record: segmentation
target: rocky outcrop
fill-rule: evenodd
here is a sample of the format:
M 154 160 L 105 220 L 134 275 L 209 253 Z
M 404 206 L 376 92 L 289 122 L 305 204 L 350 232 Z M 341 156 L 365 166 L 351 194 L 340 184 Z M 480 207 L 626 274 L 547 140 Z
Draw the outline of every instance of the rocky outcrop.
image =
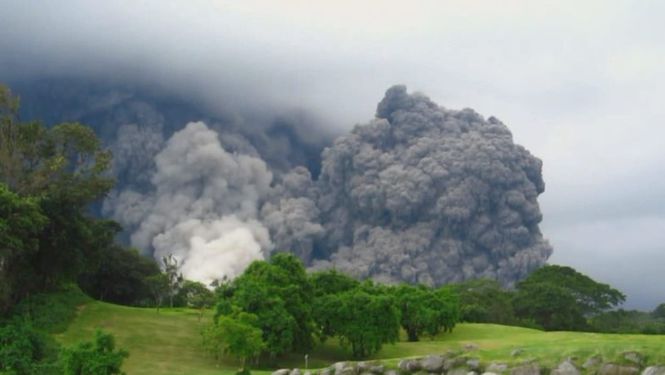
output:
M 641 375 L 665 375 L 665 366 L 652 366 L 648 367 L 643 371 Z
M 511 375 L 540 375 L 540 367 L 537 363 L 533 362 L 532 363 L 524 364 L 519 366 L 512 369 L 511 370 Z
M 570 360 L 566 360 L 558 365 L 558 367 L 551 372 L 551 375 L 579 375 L 581 374 L 579 370 L 577 368 Z
M 407 358 L 400 360 L 396 368 L 390 368 L 380 361 L 338 362 L 326 368 L 314 371 L 295 369 L 281 369 L 274 371 L 271 375 L 480 375 L 540 375 L 544 373 L 551 375 L 665 375 L 665 365 L 646 366 L 646 357 L 637 352 L 623 352 L 616 358 L 618 363 L 604 362 L 601 356 L 595 355 L 585 360 L 580 367 L 583 359 L 575 358 L 569 358 L 559 363 L 557 367 L 552 369 L 542 368 L 537 361 L 531 359 L 511 364 L 500 362 L 487 363 L 467 352 L 457 352 L 449 351 L 443 354 L 434 354 L 423 357 Z
M 420 363 L 422 369 L 429 373 L 440 373 L 443 368 L 445 360 L 443 356 L 437 355 L 431 355 L 422 359 Z
M 639 368 L 635 366 L 631 366 L 621 365 L 610 363 L 604 363 L 598 371 L 598 375 L 635 375 L 639 373 Z

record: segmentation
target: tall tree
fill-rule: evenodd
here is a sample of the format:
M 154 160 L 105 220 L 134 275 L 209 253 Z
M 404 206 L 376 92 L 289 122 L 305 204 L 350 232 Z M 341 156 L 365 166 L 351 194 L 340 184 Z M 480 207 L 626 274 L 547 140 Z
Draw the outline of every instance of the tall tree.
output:
M 168 281 L 168 287 L 169 305 L 171 308 L 174 307 L 174 299 L 184 282 L 184 278 L 180 270 L 180 264 L 177 258 L 172 254 L 168 254 L 170 255 L 162 257 L 162 264 L 164 272 Z
M 430 336 L 434 336 L 444 330 L 447 331 L 452 330 L 457 321 L 459 315 L 457 298 L 454 292 L 448 288 L 434 289 L 421 285 L 411 285 L 403 284 L 395 288 L 394 293 L 398 309 L 400 310 L 400 324 L 407 334 L 409 341 L 418 341 L 421 335 L 426 334 Z
M 262 339 L 262 331 L 257 327 L 258 323 L 258 317 L 252 314 L 236 311 L 233 315 L 223 316 L 202 332 L 203 337 L 204 347 L 218 359 L 224 354 L 228 354 L 239 358 L 242 362 L 242 368 L 246 370 L 247 360 L 258 356 L 264 348 L 265 344 Z
M 594 315 L 607 310 L 620 304 L 625 300 L 625 296 L 619 291 L 606 284 L 597 282 L 569 267 L 553 265 L 548 265 L 535 271 L 527 279 L 517 284 L 517 293 L 514 301 L 515 311 L 519 317 L 533 320 L 547 330 L 582 330 L 588 328 L 587 319 Z
M 63 281 L 73 281 L 88 264 L 95 261 L 101 249 L 113 241 L 115 230 L 113 224 L 95 219 L 86 214 L 85 209 L 89 204 L 104 196 L 112 186 L 113 181 L 106 173 L 110 165 L 111 153 L 103 149 L 99 140 L 91 129 L 78 123 L 64 123 L 48 128 L 37 122 L 21 122 L 18 115 L 19 101 L 6 87 L 0 85 L 0 181 L 21 197 L 36 197 L 42 214 L 48 219 L 38 233 L 38 246 L 22 264 L 22 268 L 14 292 L 19 298 L 33 291 L 55 288 Z
M 343 293 L 325 296 L 322 305 L 326 307 L 319 311 L 326 315 L 326 320 L 330 322 L 330 330 L 340 338 L 341 346 L 350 347 L 354 358 L 364 358 L 379 351 L 385 343 L 394 343 L 399 337 L 399 314 L 392 296 L 382 293 L 372 294 L 358 288 Z
M 42 213 L 37 199 L 21 197 L 9 190 L 6 185 L 0 183 L 0 314 L 9 309 L 18 297 L 18 277 L 26 269 L 25 264 L 31 255 L 38 251 L 39 241 L 38 234 L 47 223 L 47 219 Z
M 516 319 L 512 304 L 513 292 L 509 290 L 504 289 L 497 281 L 488 279 L 478 279 L 476 280 L 471 280 L 458 284 L 452 286 L 459 296 L 460 310 L 460 320 L 466 322 L 483 323 L 516 324 Z

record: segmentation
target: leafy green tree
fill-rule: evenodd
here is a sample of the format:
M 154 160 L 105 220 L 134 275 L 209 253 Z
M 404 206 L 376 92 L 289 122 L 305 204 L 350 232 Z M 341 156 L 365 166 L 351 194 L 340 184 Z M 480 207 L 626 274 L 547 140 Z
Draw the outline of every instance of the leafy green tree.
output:
M 128 249 L 115 244 L 110 244 L 109 248 L 101 252 L 99 260 L 95 266 L 88 269 L 79 277 L 79 284 L 86 293 L 98 300 L 127 305 L 145 305 L 152 297 L 147 278 L 156 275 L 161 272 L 156 262 L 150 257 L 143 256 L 135 249 Z
M 39 243 L 38 236 L 41 230 L 47 224 L 47 219 L 42 213 L 37 200 L 29 197 L 21 197 L 9 190 L 4 184 L 0 184 L 0 314 L 7 311 L 17 299 L 17 276 L 25 266 L 28 258 L 38 250 Z
M 163 273 L 159 273 L 154 275 L 153 275 L 146 278 L 147 285 L 153 298 L 156 307 L 158 313 L 162 305 L 163 299 L 169 295 L 170 291 L 169 278 Z
M 442 288 L 437 290 L 421 285 L 411 285 L 403 284 L 395 288 L 394 293 L 397 305 L 400 311 L 400 323 L 402 327 L 406 332 L 409 341 L 418 341 L 422 334 L 433 336 L 439 333 L 443 330 L 449 331 L 453 328 L 457 321 L 459 308 L 457 298 L 451 290 Z
M 60 360 L 62 364 L 64 375 L 101 375 L 124 374 L 121 370 L 122 364 L 125 358 L 130 355 L 127 351 L 116 349 L 114 337 L 110 334 L 97 330 L 93 341 L 80 343 L 70 348 L 63 349 Z
M 665 303 L 661 303 L 653 310 L 652 315 L 654 317 L 658 319 L 662 319 L 665 320 Z
M 358 288 L 343 293 L 330 295 L 322 297 L 326 300 L 322 303 L 327 309 L 325 313 L 333 333 L 338 336 L 343 347 L 350 347 L 354 358 L 364 358 L 378 352 L 385 343 L 393 343 L 399 338 L 399 314 L 392 296 L 385 294 L 371 294 Z
M 305 353 L 313 347 L 314 323 L 312 317 L 312 303 L 313 293 L 310 281 L 300 260 L 292 254 L 284 253 L 278 253 L 271 258 L 269 262 L 263 261 L 255 261 L 246 269 L 244 273 L 233 281 L 230 286 L 226 286 L 222 289 L 218 288 L 218 295 L 222 294 L 217 306 L 218 316 L 228 313 L 233 305 L 243 311 L 258 316 L 266 348 L 266 352 L 273 356 L 292 351 Z
M 476 279 L 453 285 L 453 288 L 459 296 L 460 306 L 460 320 L 465 322 L 484 323 L 511 324 L 516 324 L 517 321 L 512 304 L 513 292 L 505 289 L 495 280 L 485 279 Z
M 549 265 L 537 270 L 526 279 L 518 284 L 514 304 L 515 311 L 518 317 L 532 319 L 546 330 L 578 330 L 589 329 L 587 319 L 594 315 L 610 309 L 624 301 L 625 297 L 622 293 L 606 284 L 599 283 L 569 267 Z
M 316 297 L 344 292 L 349 290 L 357 288 L 361 283 L 345 274 L 341 273 L 334 269 L 330 269 L 324 271 L 314 272 L 309 276 L 313 290 L 314 297 Z
M 204 310 L 213 306 L 215 299 L 214 293 L 210 290 L 202 283 L 189 280 L 185 280 L 177 295 L 176 300 L 179 305 L 191 307 L 199 310 L 199 321 L 201 320 Z
M 113 181 L 105 173 L 110 166 L 111 158 L 110 152 L 101 148 L 100 141 L 89 127 L 76 123 L 64 123 L 48 128 L 37 122 L 22 123 L 18 120 L 19 100 L 4 86 L 0 85 L 0 179 L 12 190 L 23 196 L 47 193 L 54 198 L 67 201 L 71 204 L 85 205 L 101 197 L 112 187 Z
M 244 312 L 252 313 L 258 317 L 259 325 L 263 335 L 263 340 L 266 344 L 265 349 L 272 357 L 293 350 L 295 333 L 297 324 L 293 317 L 286 308 L 284 301 L 277 295 L 267 283 L 250 277 L 244 277 L 247 273 L 237 279 L 237 287 L 229 304 L 225 304 L 224 309 L 218 306 L 218 311 L 226 311 L 235 307 Z M 258 268 L 264 266 L 254 266 Z
M 111 159 L 111 152 L 102 148 L 99 140 L 91 129 L 78 123 L 64 123 L 48 128 L 37 122 L 21 123 L 18 118 L 19 100 L 5 87 L 0 85 L 0 181 L 20 197 L 36 197 L 42 216 L 47 218 L 37 235 L 38 245 L 35 249 L 26 249 L 23 254 L 30 253 L 20 261 L 20 269 L 12 272 L 17 278 L 13 280 L 12 294 L 17 300 L 31 293 L 55 289 L 63 282 L 74 281 L 86 266 L 95 263 L 100 251 L 113 241 L 115 230 L 110 222 L 96 219 L 87 215 L 85 211 L 88 205 L 104 196 L 112 188 L 113 181 L 107 174 Z
M 252 314 L 238 311 L 232 315 L 219 317 L 219 319 L 202 332 L 204 347 L 219 360 L 224 353 L 239 358 L 242 362 L 242 368 L 246 369 L 247 360 L 258 356 L 265 347 L 265 344 L 262 339 L 262 333 L 258 327 L 258 317 Z

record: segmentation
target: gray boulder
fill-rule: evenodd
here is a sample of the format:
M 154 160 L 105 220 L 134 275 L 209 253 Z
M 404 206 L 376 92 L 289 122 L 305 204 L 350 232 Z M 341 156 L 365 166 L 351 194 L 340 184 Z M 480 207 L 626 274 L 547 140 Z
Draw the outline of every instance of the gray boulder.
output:
M 432 373 L 439 373 L 442 371 L 444 363 L 444 357 L 437 355 L 430 355 L 420 360 L 421 369 L 427 372 Z
M 507 371 L 508 367 L 505 363 L 497 363 L 493 362 L 486 368 L 486 372 L 494 373 L 496 374 L 500 374 L 506 371 Z
M 464 350 L 467 351 L 471 351 L 478 350 L 479 348 L 479 346 L 477 344 L 473 343 L 468 343 L 464 345 Z
M 338 362 L 332 365 L 332 367 L 334 371 L 334 375 L 354 375 L 356 374 L 356 370 L 355 366 L 351 363 L 347 362 Z
M 356 363 L 356 368 L 358 372 L 358 373 L 369 372 L 369 369 L 371 365 L 370 363 L 363 361 Z
M 540 375 L 540 368 L 538 364 L 536 363 L 529 363 L 513 368 L 511 371 L 511 375 Z
M 324 368 L 318 372 L 318 375 L 333 375 L 334 373 L 332 369 L 328 368 Z
M 551 375 L 580 375 L 580 372 L 571 361 L 567 360 L 558 365 L 558 367 L 552 371 Z
M 609 363 L 604 363 L 598 371 L 598 375 L 634 375 L 639 373 L 639 369 L 634 366 L 628 366 L 620 365 Z
M 404 359 L 400 361 L 398 365 L 399 369 L 402 373 L 413 373 L 418 371 L 421 370 L 421 365 L 419 360 L 417 359 Z
M 491 372 L 485 372 L 481 375 L 498 375 L 497 373 Z
M 520 348 L 518 348 L 511 351 L 511 356 L 514 357 L 520 356 L 520 355 L 524 353 L 524 350 Z
M 399 375 L 397 371 L 393 369 L 392 369 L 385 371 L 385 375 Z
M 595 355 L 590 357 L 589 357 L 582 366 L 585 369 L 587 369 L 598 366 L 602 361 L 602 357 L 599 355 Z
M 377 375 L 383 374 L 385 370 L 385 366 L 381 364 L 375 364 L 369 367 L 369 372 L 370 372 Z
M 480 367 L 480 360 L 477 358 L 470 358 L 466 361 L 466 365 L 471 369 L 474 370 L 478 370 Z
M 454 368 L 459 367 L 465 365 L 466 361 L 465 358 L 459 357 L 457 358 L 450 358 L 445 360 L 443 364 L 443 370 L 448 371 Z
M 463 367 L 458 367 L 447 372 L 447 375 L 467 375 L 469 371 L 467 368 Z
M 643 371 L 641 375 L 665 375 L 665 366 L 652 366 L 648 367 Z
M 644 360 L 643 355 L 637 352 L 631 351 L 629 352 L 624 352 L 623 355 L 624 359 L 637 365 L 641 365 Z
M 293 369 L 289 374 L 290 375 L 301 375 L 301 371 L 297 368 Z
M 272 375 L 289 375 L 290 371 L 289 369 L 280 369 L 273 372 L 272 371 Z
M 308 370 L 307 370 L 303 372 L 303 375 L 312 375 L 312 372 Z

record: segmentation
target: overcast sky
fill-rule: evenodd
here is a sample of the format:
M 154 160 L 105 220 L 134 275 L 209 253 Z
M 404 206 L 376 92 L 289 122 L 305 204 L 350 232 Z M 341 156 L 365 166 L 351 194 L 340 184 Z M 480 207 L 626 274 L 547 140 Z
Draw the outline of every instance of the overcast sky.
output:
M 439 104 L 452 109 L 471 107 L 486 117 L 495 115 L 510 127 L 517 141 L 543 160 L 546 192 L 539 198 L 544 216 L 542 231 L 555 247 L 550 263 L 570 265 L 629 294 L 628 306 L 648 309 L 665 300 L 665 38 L 665 1 L 410 1 L 204 1 L 74 1 L 0 0 L 0 80 L 46 73 L 108 77 L 121 76 L 193 97 L 210 107 L 251 108 L 258 104 L 276 109 L 303 108 L 323 118 L 330 127 L 343 130 L 370 119 L 387 86 L 403 82 L 413 91 L 423 91 Z

